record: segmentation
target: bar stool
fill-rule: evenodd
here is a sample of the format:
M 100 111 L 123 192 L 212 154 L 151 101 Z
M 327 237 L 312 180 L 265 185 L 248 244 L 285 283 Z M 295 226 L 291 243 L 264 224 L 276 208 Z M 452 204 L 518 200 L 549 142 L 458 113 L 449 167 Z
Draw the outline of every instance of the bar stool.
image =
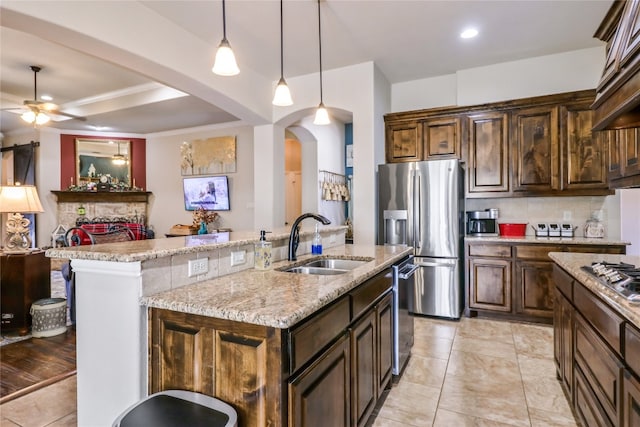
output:
M 218 399 L 199 393 L 181 390 L 168 390 L 155 393 L 136 403 L 123 412 L 113 423 L 113 427 L 141 427 L 145 426 L 162 427 L 176 427 L 180 426 L 199 427 L 237 427 L 237 413 L 233 407 Z

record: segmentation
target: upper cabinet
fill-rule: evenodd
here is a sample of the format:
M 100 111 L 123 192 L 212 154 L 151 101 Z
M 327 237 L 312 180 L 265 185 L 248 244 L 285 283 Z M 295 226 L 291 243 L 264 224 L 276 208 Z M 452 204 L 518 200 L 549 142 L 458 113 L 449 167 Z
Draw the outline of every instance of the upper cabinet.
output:
M 612 153 L 606 155 L 609 144 L 619 144 L 620 151 L 615 154 L 622 159 L 626 154 L 630 160 L 626 163 L 621 160 L 620 171 L 630 162 L 637 168 L 637 145 L 620 141 L 607 132 L 592 132 L 594 113 L 590 107 L 594 100 L 595 90 L 582 91 L 464 107 L 448 107 L 385 115 L 387 146 L 387 163 L 445 158 L 459 158 L 466 163 L 466 198 L 592 195 L 612 194 L 607 182 L 607 165 Z
M 461 134 L 461 119 L 458 115 L 452 117 L 448 117 L 425 120 L 422 124 L 423 128 L 422 132 L 423 138 L 423 149 L 424 159 L 431 160 L 449 158 L 460 158 Z

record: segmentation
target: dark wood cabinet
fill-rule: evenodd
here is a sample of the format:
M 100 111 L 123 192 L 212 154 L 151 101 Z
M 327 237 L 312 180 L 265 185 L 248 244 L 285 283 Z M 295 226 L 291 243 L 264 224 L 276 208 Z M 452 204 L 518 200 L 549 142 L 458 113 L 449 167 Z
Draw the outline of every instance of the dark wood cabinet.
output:
M 45 298 L 50 298 L 51 294 L 51 267 L 50 258 L 46 257 L 44 250 L 25 254 L 8 254 L 4 253 L 0 254 L 1 322 L 1 331 L 17 330 L 22 335 L 28 333 L 31 323 L 30 309 L 33 302 Z
M 515 278 L 517 285 L 517 303 L 515 309 L 515 313 L 544 318 L 553 318 L 553 280 L 552 276 L 553 268 L 553 264 L 546 261 L 527 261 L 515 261 Z
M 376 311 L 377 326 L 378 332 L 377 337 L 378 341 L 377 346 L 378 354 L 377 363 L 378 361 L 377 372 L 377 398 L 381 397 L 385 389 L 390 385 L 392 377 L 393 351 L 393 308 L 392 304 L 393 300 L 392 294 L 388 293 L 380 302 L 377 306 Z
M 351 331 L 351 347 L 353 380 L 352 387 L 351 404 L 353 420 L 352 426 L 361 426 L 365 425 L 375 406 L 378 396 L 377 383 L 378 379 L 377 370 L 378 361 L 377 340 L 378 333 L 375 310 L 371 310 L 356 323 Z
M 462 122 L 461 117 L 457 116 L 452 116 L 425 120 L 422 124 L 423 148 L 423 158 L 426 160 L 432 160 L 448 158 L 460 158 L 461 154 Z
M 623 416 L 622 427 L 635 427 L 640 426 L 640 382 L 629 370 L 625 370 L 623 382 Z
M 511 113 L 511 127 L 512 131 L 511 144 L 513 151 L 512 157 L 513 187 L 513 192 L 526 191 L 536 191 L 545 192 L 559 189 L 559 173 L 558 108 L 553 106 L 548 107 L 544 106 L 516 110 Z
M 556 364 L 558 377 L 564 390 L 568 397 L 571 403 L 572 397 L 571 393 L 573 381 L 573 362 L 574 358 L 573 351 L 573 310 L 570 302 L 565 295 L 557 289 L 555 290 L 554 311 L 554 356 Z
M 481 309 L 504 312 L 512 312 L 511 300 L 512 302 L 511 294 L 512 290 L 511 283 L 511 260 L 480 258 L 471 258 L 469 261 L 469 307 L 473 309 Z
M 289 383 L 289 420 L 288 425 L 292 427 L 306 426 L 349 426 L 351 421 L 350 417 L 351 401 L 351 375 L 350 342 L 348 334 L 344 334 L 328 350 L 315 360 L 310 367 L 306 369 Z
M 386 150 L 386 163 L 417 161 L 422 159 L 423 155 L 422 134 L 422 126 L 416 121 L 408 121 L 410 122 L 387 123 L 386 128 Z
M 508 114 L 497 112 L 471 115 L 468 119 L 469 124 L 468 159 L 469 163 L 467 167 L 468 183 L 468 195 L 486 196 L 499 193 L 501 198 L 510 191 L 509 178 Z

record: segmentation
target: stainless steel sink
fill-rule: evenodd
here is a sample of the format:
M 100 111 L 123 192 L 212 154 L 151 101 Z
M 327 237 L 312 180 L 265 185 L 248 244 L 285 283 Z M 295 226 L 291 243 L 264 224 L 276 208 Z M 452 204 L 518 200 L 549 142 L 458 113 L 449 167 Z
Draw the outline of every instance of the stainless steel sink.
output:
M 303 266 L 293 267 L 283 270 L 283 271 L 293 273 L 303 274 L 322 275 L 337 275 L 346 273 L 349 270 L 316 267 Z
M 367 263 L 369 261 L 360 260 L 338 259 L 334 259 L 327 258 L 323 259 L 319 259 L 311 261 L 302 265 L 306 267 L 317 267 L 333 269 L 344 270 L 351 270 Z

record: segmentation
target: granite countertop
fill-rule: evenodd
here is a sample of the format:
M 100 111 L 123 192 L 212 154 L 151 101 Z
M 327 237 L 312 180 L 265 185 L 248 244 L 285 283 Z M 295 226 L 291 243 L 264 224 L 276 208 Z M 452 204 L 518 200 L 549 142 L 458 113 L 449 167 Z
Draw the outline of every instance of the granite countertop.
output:
M 224 232 L 201 235 L 193 235 L 181 237 L 164 238 L 112 243 L 47 249 L 46 256 L 53 258 L 80 259 L 119 262 L 136 262 L 176 255 L 196 253 L 205 250 L 256 243 L 259 239 L 261 233 L 252 231 L 242 231 L 238 232 Z M 283 227 L 271 231 L 267 236 L 267 241 L 275 241 L 289 238 L 291 228 Z M 347 226 L 330 226 L 321 226 L 320 232 L 333 232 L 347 229 Z M 300 237 L 314 234 L 315 226 L 300 230 Z
M 141 304 L 145 306 L 283 329 L 291 327 L 405 256 L 414 253 L 412 248 L 404 246 L 344 245 L 326 250 L 322 256 L 357 258 L 371 260 L 365 264 L 341 275 L 318 275 L 287 273 L 276 269 L 298 264 L 317 256 L 309 255 L 300 256 L 297 262 L 282 261 L 274 264 L 273 269 L 264 271 L 251 269 L 182 287 L 141 298 Z
M 465 236 L 465 241 L 470 243 L 475 242 L 520 243 L 543 244 L 564 244 L 587 245 L 630 245 L 630 241 L 625 241 L 618 239 L 606 238 L 597 238 L 575 237 L 571 238 L 565 237 L 538 237 L 531 235 L 520 237 L 509 237 L 497 236 L 491 237 Z
M 549 255 L 557 264 L 590 290 L 600 297 L 623 316 L 631 322 L 637 327 L 640 327 L 640 305 L 634 305 L 629 303 L 622 297 L 605 285 L 601 284 L 597 279 L 581 269 L 582 266 L 589 265 L 593 262 L 604 261 L 616 263 L 620 261 L 640 266 L 640 256 L 626 255 L 597 254 L 579 253 L 551 252 Z

